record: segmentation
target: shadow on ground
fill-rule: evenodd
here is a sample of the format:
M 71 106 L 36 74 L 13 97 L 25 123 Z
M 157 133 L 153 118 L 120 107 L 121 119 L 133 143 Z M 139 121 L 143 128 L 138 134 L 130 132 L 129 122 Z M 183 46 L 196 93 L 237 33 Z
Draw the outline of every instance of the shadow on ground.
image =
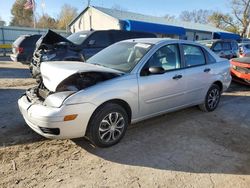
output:
M 35 142 L 39 141 L 43 138 L 34 132 L 27 126 L 20 113 L 18 109 L 17 101 L 20 96 L 26 91 L 22 89 L 0 89 L 0 147 L 5 146 L 15 145 Z
M 250 106 L 250 96 L 236 96 L 230 94 L 222 97 L 220 106 L 216 111 L 209 113 L 205 113 L 200 111 L 195 107 L 172 113 L 145 121 L 137 124 L 130 127 L 122 141 L 118 144 L 112 147 L 104 149 L 100 148 L 95 148 L 90 142 L 79 139 L 74 140 L 75 143 L 84 149 L 93 154 L 104 159 L 121 164 L 153 168 L 157 169 L 178 171 L 196 173 L 211 173 L 234 174 L 250 174 Z
M 229 89 L 228 89 L 227 93 L 231 92 L 246 91 L 250 91 L 250 86 L 249 86 L 239 83 L 232 81 L 232 82 Z

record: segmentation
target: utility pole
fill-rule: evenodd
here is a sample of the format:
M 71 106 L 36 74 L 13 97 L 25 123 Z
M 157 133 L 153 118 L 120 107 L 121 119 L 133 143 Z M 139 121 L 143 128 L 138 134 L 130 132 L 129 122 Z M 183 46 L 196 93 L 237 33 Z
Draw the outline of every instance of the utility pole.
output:
M 41 5 L 42 11 L 42 15 L 44 18 L 45 14 L 45 5 L 46 7 L 44 0 L 42 0 Z M 44 22 L 42 26 L 44 30 L 45 27 Z
M 88 0 L 87 8 L 88 6 L 89 8 L 91 1 L 92 0 Z
M 33 20 L 34 28 L 36 28 L 36 14 L 35 10 L 36 12 L 36 7 L 35 0 L 32 0 L 32 3 L 33 7 L 32 5 L 33 16 Z

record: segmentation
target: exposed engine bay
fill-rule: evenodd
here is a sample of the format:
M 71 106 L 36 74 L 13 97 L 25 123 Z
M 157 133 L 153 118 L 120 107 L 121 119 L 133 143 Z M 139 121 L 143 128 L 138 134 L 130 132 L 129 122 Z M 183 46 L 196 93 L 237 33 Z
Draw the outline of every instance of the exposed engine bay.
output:
M 48 32 L 38 40 L 36 44 L 36 48 L 34 52 L 32 61 L 30 65 L 30 70 L 33 78 L 35 78 L 39 81 L 41 79 L 40 66 L 42 62 L 47 61 L 67 60 L 68 61 L 85 61 L 84 57 L 79 53 L 81 49 L 76 45 L 70 41 L 56 33 L 50 30 L 48 30 Z
M 55 92 L 49 91 L 41 81 L 39 85 L 29 89 L 25 92 L 28 98 L 31 102 L 41 103 L 50 95 L 54 93 L 68 91 L 78 92 L 79 91 L 87 88 L 97 84 L 104 81 L 109 80 L 118 76 L 120 75 L 114 73 L 100 72 L 85 72 L 81 73 L 77 73 L 70 76 L 61 82 L 57 87 Z

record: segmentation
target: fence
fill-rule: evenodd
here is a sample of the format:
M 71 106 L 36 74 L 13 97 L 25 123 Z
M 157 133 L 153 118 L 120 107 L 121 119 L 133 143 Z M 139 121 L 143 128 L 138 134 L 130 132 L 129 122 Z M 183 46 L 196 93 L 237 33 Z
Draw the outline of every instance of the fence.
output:
M 4 27 L 0 27 L 0 54 L 5 55 L 11 52 L 11 46 L 14 41 L 21 35 L 36 34 L 45 34 L 47 31 L 47 29 L 36 28 L 38 29 L 24 27 L 20 27 L 2 26 Z M 67 36 L 70 34 L 63 30 L 52 30 L 62 35 L 63 36 Z

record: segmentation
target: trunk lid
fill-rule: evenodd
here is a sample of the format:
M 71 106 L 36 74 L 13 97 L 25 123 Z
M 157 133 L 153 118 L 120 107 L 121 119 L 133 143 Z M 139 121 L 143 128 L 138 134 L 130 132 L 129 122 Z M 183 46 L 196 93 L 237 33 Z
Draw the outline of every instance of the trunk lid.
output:
M 90 72 L 102 72 L 118 74 L 123 74 L 123 72 L 116 70 L 104 67 L 97 65 L 87 63 L 72 61 L 56 61 L 52 62 L 43 62 L 41 65 L 41 73 L 43 82 L 46 88 L 54 92 L 56 91 L 57 86 L 67 78 L 72 75 L 77 73 Z

